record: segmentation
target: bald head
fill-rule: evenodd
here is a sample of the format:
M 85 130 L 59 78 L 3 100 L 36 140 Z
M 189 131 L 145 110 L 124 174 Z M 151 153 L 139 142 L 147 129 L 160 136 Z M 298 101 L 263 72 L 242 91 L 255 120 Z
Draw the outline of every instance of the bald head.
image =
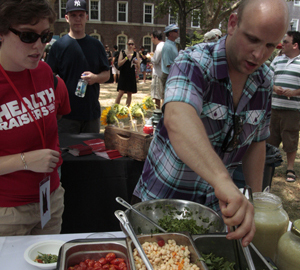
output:
M 238 18 L 238 24 L 240 24 L 247 10 L 247 14 L 250 12 L 254 14 L 257 10 L 265 14 L 274 15 L 275 21 L 280 22 L 285 24 L 287 30 L 289 23 L 289 14 L 288 7 L 285 1 L 283 0 L 242 0 L 240 4 L 237 12 Z M 256 17 L 250 17 L 252 18 L 250 19 L 254 18 Z
M 287 6 L 284 0 L 242 0 L 237 14 L 231 14 L 228 23 L 228 35 L 226 41 L 226 52 L 231 74 L 249 75 L 259 68 L 270 56 L 277 45 L 285 34 L 289 25 L 289 14 Z

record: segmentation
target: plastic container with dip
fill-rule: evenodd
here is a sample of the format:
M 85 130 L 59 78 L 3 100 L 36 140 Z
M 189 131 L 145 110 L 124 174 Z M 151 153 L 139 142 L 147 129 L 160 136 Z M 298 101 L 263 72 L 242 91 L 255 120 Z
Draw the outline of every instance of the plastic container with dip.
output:
M 254 221 L 255 219 L 256 232 L 253 239 L 253 243 L 263 256 L 268 257 L 275 262 L 276 255 L 278 242 L 281 236 L 287 231 L 289 220 L 288 214 L 286 212 L 283 208 L 281 199 L 277 196 L 273 194 L 265 192 L 257 192 L 253 194 L 253 199 L 255 212 Z
M 279 269 L 298 270 L 300 269 L 300 219 L 294 221 L 291 231 L 287 231 L 280 239 L 278 245 L 278 249 L 276 261 L 276 265 L 277 265 Z

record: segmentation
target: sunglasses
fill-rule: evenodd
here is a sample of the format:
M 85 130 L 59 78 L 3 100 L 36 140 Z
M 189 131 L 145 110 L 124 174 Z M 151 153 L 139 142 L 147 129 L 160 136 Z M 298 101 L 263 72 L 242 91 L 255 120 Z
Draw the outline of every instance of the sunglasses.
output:
M 129 47 L 130 45 L 133 46 L 134 46 L 134 43 L 128 43 Z
M 50 42 L 53 36 L 53 32 L 48 31 L 48 32 L 45 33 L 40 35 L 34 32 L 21 32 L 16 30 L 12 28 L 9 28 L 10 31 L 16 35 L 19 36 L 20 40 L 25 43 L 32 43 L 36 42 L 39 38 L 41 38 L 41 42 L 45 44 L 46 43 Z
M 240 117 L 234 114 L 233 117 L 233 125 L 227 133 L 222 145 L 221 148 L 223 152 L 230 152 L 234 150 L 238 145 L 239 140 L 239 136 L 243 129 L 243 119 Z
M 177 33 L 179 31 L 177 30 L 173 30 L 170 32 L 174 32 Z

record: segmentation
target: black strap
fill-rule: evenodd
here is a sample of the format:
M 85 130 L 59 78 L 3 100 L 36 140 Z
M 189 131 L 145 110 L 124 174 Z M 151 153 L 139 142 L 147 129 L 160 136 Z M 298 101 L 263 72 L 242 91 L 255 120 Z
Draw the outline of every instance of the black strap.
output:
M 58 83 L 58 80 L 56 76 L 53 74 L 54 80 L 54 89 L 55 91 Z

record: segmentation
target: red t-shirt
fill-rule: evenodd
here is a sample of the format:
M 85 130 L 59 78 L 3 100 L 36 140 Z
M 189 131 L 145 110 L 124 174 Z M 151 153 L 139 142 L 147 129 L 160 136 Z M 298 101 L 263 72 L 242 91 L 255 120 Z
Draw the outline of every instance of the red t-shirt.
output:
M 70 105 L 69 98 L 68 90 L 64 82 L 60 77 L 55 77 L 59 80 L 58 81 L 55 91 L 55 107 L 57 115 L 65 115 L 70 113 L 71 111 Z
M 18 91 L 36 119 L 42 131 L 47 149 L 51 149 L 59 151 L 58 142 L 56 113 L 55 112 L 55 97 L 52 70 L 47 64 L 41 61 L 36 69 L 30 71 L 26 70 L 19 72 L 6 72 L 16 87 Z M 8 155 L 40 149 L 43 149 L 42 139 L 34 120 L 32 120 L 25 107 L 0 70 L 0 140 L 1 144 L 0 151 L 0 156 Z M 50 193 L 58 188 L 60 180 L 56 169 L 51 173 L 36 173 L 29 170 L 22 170 L 12 173 L 0 176 L 0 207 L 12 207 L 26 204 L 39 202 L 39 184 L 48 174 L 50 177 Z M 61 165 L 62 161 L 61 156 L 57 166 Z M 30 73 L 31 72 L 34 83 L 33 85 Z

